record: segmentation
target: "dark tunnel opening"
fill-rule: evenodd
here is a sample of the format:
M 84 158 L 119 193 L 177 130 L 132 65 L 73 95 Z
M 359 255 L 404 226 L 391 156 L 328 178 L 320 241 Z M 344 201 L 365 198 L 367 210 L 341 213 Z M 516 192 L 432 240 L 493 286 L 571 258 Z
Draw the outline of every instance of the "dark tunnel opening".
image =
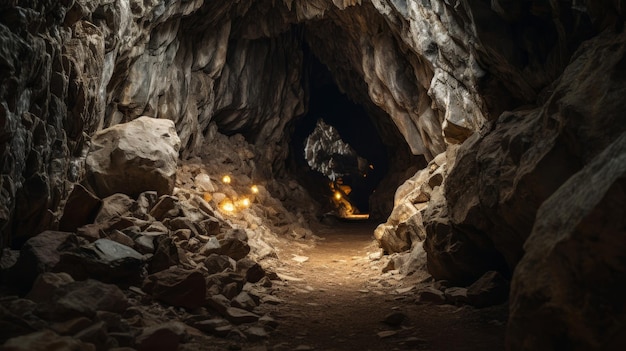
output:
M 317 123 L 321 120 L 327 125 L 335 128 L 342 140 L 352 148 L 359 157 L 367 160 L 366 169 L 359 170 L 353 167 L 353 171 L 341 174 L 337 180 L 351 189 L 349 196 L 350 203 L 358 209 L 357 213 L 368 213 L 370 209 L 370 197 L 387 174 L 390 164 L 390 157 L 388 148 L 383 142 L 376 127 L 366 109 L 352 100 L 342 92 L 335 82 L 329 69 L 303 44 L 304 53 L 305 89 L 308 93 L 307 112 L 293 121 L 290 148 L 290 161 L 303 185 L 317 201 L 326 206 L 325 210 L 332 209 L 331 179 L 310 167 L 305 157 L 305 148 L 307 139 L 315 130 Z M 339 168 L 350 168 L 348 158 L 335 157 L 333 160 Z

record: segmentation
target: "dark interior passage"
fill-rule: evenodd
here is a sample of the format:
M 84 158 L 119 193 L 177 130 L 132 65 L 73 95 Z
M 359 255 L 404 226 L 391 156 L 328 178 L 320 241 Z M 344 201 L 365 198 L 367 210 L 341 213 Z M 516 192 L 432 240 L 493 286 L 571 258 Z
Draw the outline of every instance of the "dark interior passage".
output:
M 327 67 L 305 48 L 305 73 L 309 84 L 305 88 L 308 93 L 308 106 L 307 113 L 296 120 L 290 146 L 291 158 L 301 172 L 306 174 L 303 184 L 320 203 L 324 204 L 329 202 L 327 197 L 332 195 L 328 186 L 330 180 L 319 173 L 311 170 L 304 157 L 304 151 L 306 139 L 313 131 L 318 120 L 322 119 L 325 123 L 337 129 L 343 141 L 350 145 L 358 155 L 370 161 L 367 172 L 346 174 L 342 178 L 343 183 L 351 187 L 350 201 L 356 206 L 361 213 L 367 213 L 369 209 L 369 198 L 388 171 L 389 165 L 387 150 L 369 116 L 365 109 L 360 105 L 350 100 L 347 95 L 340 91 Z

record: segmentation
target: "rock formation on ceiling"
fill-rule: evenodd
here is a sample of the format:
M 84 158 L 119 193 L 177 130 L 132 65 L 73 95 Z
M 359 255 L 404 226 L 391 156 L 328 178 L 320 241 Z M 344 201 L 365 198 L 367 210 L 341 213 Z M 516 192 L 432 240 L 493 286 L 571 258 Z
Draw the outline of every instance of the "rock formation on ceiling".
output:
M 565 221 L 549 221 L 551 209 L 540 205 L 554 196 L 564 197 L 562 189 L 592 173 L 596 157 L 615 158 L 618 152 L 613 144 L 623 134 L 624 56 L 625 41 L 623 30 L 626 5 L 623 1 L 569 1 L 365 0 L 201 1 L 74 0 L 54 1 L 27 0 L 2 2 L 0 13 L 0 247 L 19 246 L 31 236 L 57 225 L 72 185 L 84 179 L 84 158 L 92 135 L 98 130 L 145 116 L 173 120 L 180 139 L 183 159 L 200 152 L 214 122 L 223 134 L 241 134 L 258 148 L 255 175 L 266 179 L 285 174 L 289 122 L 308 108 L 303 73 L 303 41 L 330 70 L 340 89 L 365 106 L 377 105 L 387 114 L 414 154 L 424 154 L 441 178 L 423 173 L 415 176 L 396 197 L 396 209 L 380 238 L 391 238 L 388 250 L 408 249 L 423 237 L 432 275 L 466 285 L 493 268 L 514 279 L 511 343 L 541 348 L 567 336 L 549 333 L 573 321 L 561 316 L 579 312 L 579 295 L 553 299 L 554 307 L 531 293 L 545 280 L 528 278 L 523 271 L 535 267 L 540 250 L 557 256 L 588 251 L 587 246 L 550 250 L 537 242 L 555 240 L 571 246 L 590 237 L 612 247 L 611 234 L 624 235 L 623 224 L 611 222 L 611 228 L 592 235 L 591 225 L 612 198 L 612 193 L 599 199 L 579 195 L 591 208 L 563 208 L 584 217 L 574 229 Z M 565 311 L 544 328 L 529 328 L 529 308 Z M 607 347 L 624 344 L 620 339 L 603 339 L 580 322 L 574 326 L 590 333 L 585 342 L 592 347 Z M 586 274 L 562 285 L 584 282 L 582 296 L 609 296 L 610 292 L 594 289 L 593 278 Z M 606 261 L 621 262 L 624 254 L 606 249 Z M 612 185 L 602 186 L 598 191 L 619 190 L 621 175 Z M 580 259 L 581 270 L 605 266 Z M 564 263 L 555 258 L 546 263 L 558 271 Z M 624 280 L 624 268 L 615 268 L 615 281 Z M 462 143 L 457 152 L 449 145 Z

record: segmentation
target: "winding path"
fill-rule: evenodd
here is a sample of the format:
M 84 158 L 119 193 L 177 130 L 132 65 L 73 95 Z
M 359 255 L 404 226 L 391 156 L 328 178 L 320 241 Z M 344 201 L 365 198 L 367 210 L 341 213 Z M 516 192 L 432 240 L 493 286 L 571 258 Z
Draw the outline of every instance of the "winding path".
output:
M 270 349 L 279 350 L 503 350 L 506 313 L 506 308 L 502 306 L 479 310 L 468 307 L 459 307 L 447 305 L 425 305 L 415 303 L 414 290 L 398 277 L 388 274 L 381 276 L 382 266 L 385 260 L 371 260 L 368 256 L 378 250 L 371 236 L 375 225 L 367 222 L 355 223 L 339 223 L 331 227 L 320 227 L 315 233 L 322 238 L 312 247 L 294 245 L 282 249 L 281 257 L 284 266 L 277 268 L 277 273 L 283 280 L 282 284 L 275 284 L 275 295 L 284 301 L 274 307 L 273 314 L 281 324 L 270 340 Z M 394 312 L 401 312 L 406 318 L 401 324 L 395 327 L 381 321 Z

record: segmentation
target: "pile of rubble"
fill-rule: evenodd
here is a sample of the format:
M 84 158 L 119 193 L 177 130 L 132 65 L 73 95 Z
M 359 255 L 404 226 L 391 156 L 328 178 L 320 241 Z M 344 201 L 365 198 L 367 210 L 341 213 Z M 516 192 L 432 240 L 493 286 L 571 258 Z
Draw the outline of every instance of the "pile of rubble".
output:
M 205 154 L 178 163 L 176 182 L 155 179 L 172 177 L 164 172 L 149 172 L 150 168 L 168 169 L 166 153 L 179 152 L 175 132 L 154 131 L 167 125 L 150 128 L 151 121 L 143 119 L 145 133 L 119 133 L 102 143 L 101 132 L 93 138 L 95 144 L 87 158 L 87 182 L 76 184 L 59 222 L 59 231 L 46 231 L 30 239 L 18 250 L 4 250 L 1 262 L 3 289 L 0 299 L 0 341 L 6 350 L 42 350 L 52 344 L 68 350 L 211 350 L 236 349 L 262 342 L 278 324 L 262 305 L 278 301 L 271 295 L 273 282 L 280 279 L 271 269 L 281 253 L 277 245 L 284 238 L 307 240 L 313 237 L 307 227 L 306 213 L 315 213 L 315 209 L 299 205 L 287 210 L 282 203 L 302 203 L 306 193 L 296 183 L 254 178 L 254 149 L 240 136 L 226 137 L 215 132 L 206 143 Z M 102 152 L 104 144 L 110 154 L 98 157 L 110 163 L 106 168 L 94 161 L 93 153 Z M 141 190 L 154 184 L 164 185 L 156 190 Z M 127 151 L 119 151 L 126 142 L 134 143 Z M 150 148 L 169 149 L 158 154 Z M 120 174 L 126 174 L 126 182 L 119 182 Z M 149 162 L 145 160 L 155 154 L 161 155 Z M 134 127 L 132 122 L 115 128 Z M 153 138 L 168 138 L 171 144 Z M 138 181 L 132 174 L 143 174 Z

